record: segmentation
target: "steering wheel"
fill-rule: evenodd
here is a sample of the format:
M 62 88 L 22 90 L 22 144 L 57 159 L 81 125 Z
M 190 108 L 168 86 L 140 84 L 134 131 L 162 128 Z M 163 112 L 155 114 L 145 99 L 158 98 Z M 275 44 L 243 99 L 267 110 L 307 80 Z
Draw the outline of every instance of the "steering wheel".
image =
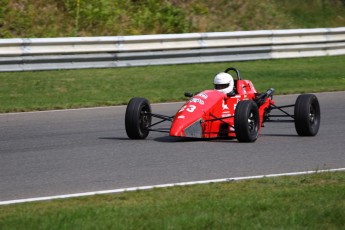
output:
M 224 72 L 227 73 L 231 70 L 235 71 L 237 76 L 237 79 L 240 80 L 241 80 L 241 78 L 239 70 L 235 68 L 231 67 L 227 68 Z

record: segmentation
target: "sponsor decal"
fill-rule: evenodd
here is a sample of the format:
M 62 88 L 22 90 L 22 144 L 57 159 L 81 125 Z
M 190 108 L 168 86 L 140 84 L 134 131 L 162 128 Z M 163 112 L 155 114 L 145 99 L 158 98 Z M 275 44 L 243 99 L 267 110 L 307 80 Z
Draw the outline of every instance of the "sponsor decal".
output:
M 235 115 L 228 113 L 223 113 L 222 116 L 222 118 L 226 117 L 230 117 Z
M 243 83 L 242 87 L 244 94 L 247 94 L 246 87 Z
M 222 109 L 225 110 L 229 110 L 229 109 L 227 105 L 223 99 Z
M 248 82 L 250 87 L 253 91 L 255 94 L 256 92 L 254 85 L 253 86 L 252 82 L 248 81 L 250 82 Z
M 208 97 L 209 96 L 205 93 L 202 92 L 196 95 L 199 96 L 203 98 L 203 99 L 207 99 Z
M 198 104 L 204 105 L 204 101 L 202 99 L 198 98 L 191 98 L 193 99 L 189 100 L 189 102 L 200 103 Z

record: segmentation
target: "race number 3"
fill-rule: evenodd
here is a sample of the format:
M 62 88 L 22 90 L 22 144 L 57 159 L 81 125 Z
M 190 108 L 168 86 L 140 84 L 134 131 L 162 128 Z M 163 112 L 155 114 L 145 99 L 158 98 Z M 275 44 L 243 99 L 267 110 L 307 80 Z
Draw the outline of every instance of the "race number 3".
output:
M 185 110 L 191 113 L 195 111 L 194 110 L 196 109 L 196 106 L 194 105 L 187 105 L 189 106 L 186 105 L 184 106 L 178 111 L 181 112 Z

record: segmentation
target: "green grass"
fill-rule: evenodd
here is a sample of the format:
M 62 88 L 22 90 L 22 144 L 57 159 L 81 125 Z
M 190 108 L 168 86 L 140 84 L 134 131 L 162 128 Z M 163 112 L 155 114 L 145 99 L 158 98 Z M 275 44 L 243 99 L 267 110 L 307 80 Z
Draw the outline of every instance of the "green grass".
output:
M 0 206 L 0 229 L 131 229 L 342 229 L 345 225 L 345 172 L 340 172 L 288 177 L 268 178 L 253 180 L 181 187 L 165 188 L 125 193 L 40 202 Z
M 240 69 L 243 79 L 251 79 L 258 91 L 263 91 L 271 87 L 276 88 L 276 94 L 283 94 L 312 92 L 335 91 L 345 90 L 345 56 L 311 58 L 240 62 L 181 65 L 175 65 L 140 67 L 122 68 L 70 70 L 25 72 L 0 72 L 0 112 L 7 112 L 43 110 L 101 106 L 126 104 L 130 98 L 135 96 L 146 97 L 152 102 L 180 101 L 185 99 L 183 95 L 185 91 L 193 92 L 211 88 L 214 75 L 230 66 Z
M 203 0 L 118 0 L 114 1 L 108 0 L 59 0 L 38 0 L 32 1 L 24 0 L 0 0 L 0 38 L 30 37 L 58 37 L 81 36 L 106 36 L 147 34 L 203 32 L 274 29 L 336 27 L 345 26 L 345 2 L 341 0 L 253 0 L 249 1 L 233 0 L 219 0 L 215 1 Z

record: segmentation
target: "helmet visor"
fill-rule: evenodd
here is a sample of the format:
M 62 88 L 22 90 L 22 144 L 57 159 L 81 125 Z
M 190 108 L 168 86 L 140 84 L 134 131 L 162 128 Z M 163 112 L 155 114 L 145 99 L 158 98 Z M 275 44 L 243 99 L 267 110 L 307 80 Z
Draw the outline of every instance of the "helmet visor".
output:
M 215 89 L 218 90 L 224 89 L 228 87 L 229 87 L 229 83 L 227 84 L 215 84 Z

